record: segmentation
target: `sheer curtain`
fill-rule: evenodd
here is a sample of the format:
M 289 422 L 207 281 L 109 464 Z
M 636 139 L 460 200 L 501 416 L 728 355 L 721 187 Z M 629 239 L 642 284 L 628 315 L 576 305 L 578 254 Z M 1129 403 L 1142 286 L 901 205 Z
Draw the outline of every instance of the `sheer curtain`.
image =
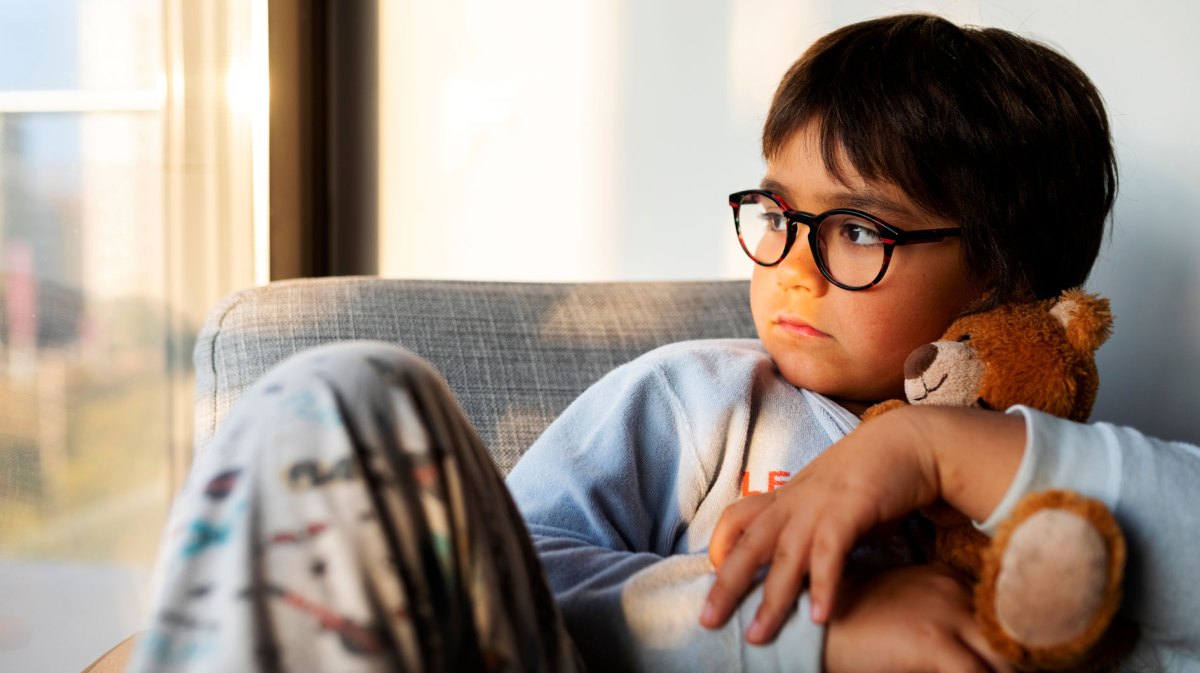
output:
M 152 559 L 171 495 L 191 456 L 191 343 L 205 312 L 223 293 L 255 283 L 255 124 L 255 111 L 266 104 L 255 61 L 256 3 L 237 0 L 60 0 L 38 3 L 2 0 L 0 7 L 0 483 L 0 670 L 79 670 L 141 626 Z

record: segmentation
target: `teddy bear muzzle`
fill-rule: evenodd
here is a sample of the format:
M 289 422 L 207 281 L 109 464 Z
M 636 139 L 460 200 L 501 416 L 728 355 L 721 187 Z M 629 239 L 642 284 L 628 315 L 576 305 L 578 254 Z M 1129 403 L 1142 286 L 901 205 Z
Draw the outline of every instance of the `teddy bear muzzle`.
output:
M 965 406 L 973 406 L 978 397 L 985 369 L 972 347 L 967 342 L 939 341 L 918 347 L 906 359 L 904 366 L 906 398 L 913 404 L 927 404 Z

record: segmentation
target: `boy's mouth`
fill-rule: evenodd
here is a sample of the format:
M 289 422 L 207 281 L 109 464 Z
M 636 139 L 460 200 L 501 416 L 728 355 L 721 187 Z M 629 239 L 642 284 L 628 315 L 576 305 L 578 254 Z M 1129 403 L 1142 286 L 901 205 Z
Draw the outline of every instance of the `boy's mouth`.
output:
M 782 315 L 776 317 L 775 322 L 779 327 L 788 332 L 799 336 L 816 337 L 828 337 L 831 336 L 821 331 L 801 320 Z

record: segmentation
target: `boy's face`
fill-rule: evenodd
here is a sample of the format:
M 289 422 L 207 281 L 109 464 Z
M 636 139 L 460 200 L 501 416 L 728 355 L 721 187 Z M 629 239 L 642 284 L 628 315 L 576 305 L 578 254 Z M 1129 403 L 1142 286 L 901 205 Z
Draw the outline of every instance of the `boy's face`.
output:
M 886 274 L 877 286 L 861 291 L 848 291 L 835 286 L 822 276 L 809 249 L 806 228 L 802 225 L 789 255 L 775 267 L 755 266 L 751 282 L 751 307 L 758 335 L 786 380 L 793 384 L 840 400 L 857 413 L 869 404 L 886 398 L 903 397 L 903 361 L 918 346 L 937 339 L 953 319 L 980 291 L 967 273 L 957 236 L 939 242 L 896 247 Z M 768 165 L 763 187 L 781 195 L 791 208 L 816 214 L 834 208 L 859 208 L 903 230 L 931 229 L 958 225 L 924 214 L 895 185 L 865 182 L 844 159 L 841 164 L 845 185 L 825 170 L 814 123 L 796 133 Z

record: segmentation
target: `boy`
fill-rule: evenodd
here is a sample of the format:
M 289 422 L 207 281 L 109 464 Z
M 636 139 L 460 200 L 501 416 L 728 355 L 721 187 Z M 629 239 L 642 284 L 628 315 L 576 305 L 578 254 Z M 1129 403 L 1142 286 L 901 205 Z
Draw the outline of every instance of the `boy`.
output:
M 524 515 L 571 633 L 589 665 L 635 666 L 650 670 L 736 667 L 740 661 L 770 669 L 783 658 L 802 671 L 820 669 L 823 631 L 805 620 L 784 621 L 797 599 L 806 557 L 776 559 L 762 594 L 743 603 L 735 625 L 725 621 L 773 552 L 800 553 L 777 524 L 799 508 L 815 509 L 811 496 L 779 514 L 783 500 L 771 494 L 751 497 L 715 526 L 724 509 L 750 490 L 768 490 L 805 465 L 855 425 L 854 416 L 876 401 L 903 396 L 902 361 L 916 346 L 937 339 L 955 316 L 1017 297 L 1043 297 L 1083 283 L 1095 258 L 1117 186 L 1106 114 L 1098 93 L 1077 66 L 1049 49 L 999 30 L 965 30 L 931 16 L 896 16 L 848 26 L 821 39 L 784 75 L 763 129 L 767 173 L 761 188 L 731 195 L 740 240 L 755 264 L 750 299 L 759 341 L 680 344 L 653 352 L 607 376 L 562 414 L 513 471 L 507 483 Z M 908 568 L 869 586 L 857 600 L 866 618 L 833 623 L 823 661 L 832 670 L 844 664 L 841 642 L 870 640 L 875 661 L 913 665 L 982 660 L 1003 669 L 971 621 L 966 593 L 932 568 Z M 721 631 L 705 632 L 694 626 L 711 579 L 703 559 L 678 555 L 703 551 L 715 529 L 713 560 L 723 564 L 702 622 Z M 838 528 L 838 562 L 872 519 Z M 722 553 L 743 530 L 770 535 L 736 547 L 727 562 Z M 811 611 L 823 623 L 832 601 L 824 585 Z M 936 645 L 913 651 L 922 631 L 941 635 Z M 776 637 L 767 649 L 740 647 L 740 632 L 757 645 Z M 841 567 L 823 556 L 830 583 Z M 768 524 L 749 525 L 760 512 Z M 889 622 L 878 614 L 905 615 Z
M 713 525 L 714 502 L 732 502 L 729 473 L 753 474 L 764 453 L 779 452 L 781 473 L 797 472 L 790 450 L 807 439 L 779 428 L 822 419 L 784 408 L 772 381 L 738 371 L 737 345 L 716 343 L 674 355 L 666 350 L 643 358 L 643 372 L 660 380 L 680 429 L 716 438 L 688 457 L 695 440 L 670 441 L 671 423 L 657 434 L 647 418 L 620 418 L 631 430 L 624 442 L 650 453 L 628 456 L 637 474 L 672 474 L 658 459 L 677 460 L 674 493 L 652 494 L 661 485 L 608 483 L 598 447 L 587 426 L 570 433 L 571 410 L 530 453 L 549 463 L 560 450 L 585 468 L 585 479 L 554 479 L 549 470 L 515 471 L 510 479 L 571 630 L 588 661 L 603 661 L 627 643 L 629 660 L 658 670 L 732 667 L 740 663 L 801 670 L 1004 670 L 971 619 L 969 596 L 948 576 L 920 566 L 891 571 L 862 583 L 836 603 L 835 592 L 845 560 L 861 534 L 941 497 L 992 531 L 1024 493 L 1049 487 L 1072 488 L 1105 500 L 1125 525 L 1131 544 L 1127 615 L 1143 626 L 1143 639 L 1126 664 L 1171 670 L 1200 668 L 1200 638 L 1192 611 L 1200 602 L 1194 570 L 1180 561 L 1197 551 L 1182 531 L 1195 527 L 1182 504 L 1193 500 L 1200 455 L 1195 447 L 1152 441 L 1126 429 L 1075 425 L 1018 407 L 1019 417 L 968 409 L 911 408 L 886 415 L 834 444 L 778 489 L 739 500 Z M 963 30 L 931 16 L 899 16 L 848 26 L 818 41 L 784 77 L 768 115 L 763 142 L 768 166 L 763 188 L 731 195 L 743 245 L 756 264 L 750 301 L 762 347 L 786 384 L 828 396 L 855 413 L 876 400 L 902 396 L 900 363 L 911 346 L 935 339 L 957 311 L 985 308 L 1013 297 L 1048 297 L 1085 280 L 1096 254 L 1116 188 L 1114 160 L 1101 98 L 1081 71 L 1059 54 L 999 30 Z M 642 558 L 633 576 L 618 554 L 597 553 L 592 546 L 668 553 L 703 549 L 711 531 L 709 555 L 719 571 L 710 588 L 702 563 Z M 806 618 L 788 618 L 799 598 L 800 613 L 828 626 L 823 654 Z M 770 646 L 729 656 L 730 634 L 744 630 L 747 641 Z M 698 614 L 712 634 L 689 633 L 672 613 Z M 704 389 L 706 378 L 741 384 L 725 398 Z M 636 373 L 625 372 L 623 388 L 648 397 Z M 914 244 L 881 251 L 881 233 Z M 768 564 L 765 582 L 730 616 Z M 811 595 L 800 595 L 801 581 L 811 569 Z M 728 418 L 695 420 L 706 411 L 725 413 Z M 619 594 L 620 610 L 613 610 L 605 591 Z M 559 515 L 563 509 L 586 515 L 583 522 Z M 637 612 L 656 608 L 669 614 L 652 617 Z M 746 229 L 748 213 L 760 229 Z
M 196 464 L 174 511 L 162 554 L 164 589 L 132 670 L 573 670 L 584 660 L 592 670 L 921 670 L 1003 668 L 973 626 L 966 589 L 938 568 L 913 566 L 885 571 L 832 613 L 830 555 L 839 558 L 860 531 L 940 494 L 982 519 L 1013 471 L 1024 425 L 1000 414 L 927 422 L 997 439 L 995 476 L 980 489 L 929 482 L 926 462 L 944 460 L 908 449 L 881 454 L 874 428 L 890 429 L 897 443 L 909 437 L 897 411 L 852 434 L 856 411 L 876 400 L 901 394 L 901 363 L 912 347 L 936 337 L 956 314 L 1018 295 L 1043 296 L 1083 282 L 1097 250 L 1116 184 L 1104 109 L 1086 77 L 1059 55 L 1000 31 L 964 31 L 934 17 L 906 16 L 853 25 L 819 41 L 784 78 L 764 133 L 769 172 L 762 188 L 734 195 L 739 233 L 756 266 L 750 303 L 761 339 L 694 342 L 660 348 L 607 375 L 567 409 L 515 468 L 507 483 L 532 533 L 533 546 L 483 448 L 435 372 L 388 344 L 341 344 L 303 353 L 274 370 L 245 394 Z M 806 483 L 839 483 L 829 475 L 860 473 L 876 490 L 821 494 L 822 502 L 847 504 L 831 547 L 813 546 L 816 621 L 788 616 L 808 550 L 777 558 L 767 581 L 720 627 L 781 536 L 772 522 L 814 508 Z M 1183 447 L 1165 480 L 1196 472 L 1199 461 Z M 1176 571 L 1165 576 L 1179 591 L 1200 584 Z M 723 575 L 716 584 L 706 554 L 710 538 Z M 1076 433 L 1046 420 L 1029 423 L 1038 432 Z M 1163 632 L 1181 642 L 1200 637 L 1186 628 Z M 762 604 L 764 612 L 749 638 L 741 636 Z M 698 624 L 705 596 L 713 586 L 712 608 Z M 876 500 L 879 516 L 866 516 L 862 503 Z M 1134 615 L 1157 628 L 1157 612 Z M 534 549 L 548 573 L 551 600 Z

